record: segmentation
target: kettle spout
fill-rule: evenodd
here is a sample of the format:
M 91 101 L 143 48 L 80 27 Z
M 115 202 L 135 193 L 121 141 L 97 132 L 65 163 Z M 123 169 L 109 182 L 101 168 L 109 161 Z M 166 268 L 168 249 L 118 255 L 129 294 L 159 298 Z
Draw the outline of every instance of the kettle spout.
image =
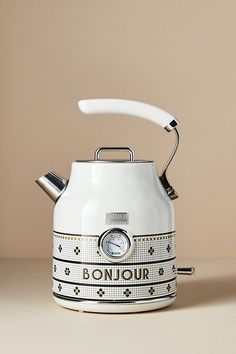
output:
M 54 172 L 50 172 L 43 176 L 42 176 L 35 181 L 47 194 L 55 203 L 59 198 L 63 192 L 66 187 L 68 180 L 65 179 L 59 175 Z

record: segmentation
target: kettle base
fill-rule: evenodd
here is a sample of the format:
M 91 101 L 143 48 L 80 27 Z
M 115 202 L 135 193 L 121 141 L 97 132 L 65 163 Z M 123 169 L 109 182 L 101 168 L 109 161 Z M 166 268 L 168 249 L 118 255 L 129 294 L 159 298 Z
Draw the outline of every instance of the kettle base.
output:
M 176 300 L 176 296 L 167 296 L 164 298 L 152 300 L 140 301 L 133 302 L 127 303 L 105 303 L 90 301 L 73 301 L 61 299 L 54 296 L 54 299 L 56 303 L 65 308 L 82 312 L 105 313 L 125 313 L 140 312 L 151 311 L 163 308 L 168 306 L 172 304 Z

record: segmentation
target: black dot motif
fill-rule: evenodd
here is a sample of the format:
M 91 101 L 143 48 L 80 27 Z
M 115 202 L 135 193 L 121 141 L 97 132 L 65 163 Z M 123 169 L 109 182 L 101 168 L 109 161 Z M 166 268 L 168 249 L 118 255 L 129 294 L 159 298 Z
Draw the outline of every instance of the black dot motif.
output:
M 176 273 L 176 268 L 174 264 L 172 267 L 173 274 L 174 273 Z
M 77 246 L 74 250 L 74 252 L 77 256 L 80 252 L 80 250 Z
M 152 286 L 148 291 L 150 295 L 153 295 L 155 291 L 155 290 Z
M 127 288 L 124 292 L 124 295 L 127 297 L 129 297 L 131 293 L 132 292 L 128 289 Z
M 57 266 L 55 264 L 53 268 L 54 270 L 55 273 L 57 270 Z
M 80 289 L 77 287 L 74 288 L 74 292 L 77 296 L 80 292 Z
M 155 251 L 153 247 L 150 247 L 148 251 L 150 255 L 154 255 L 153 254 Z
M 103 291 L 104 290 L 100 288 L 97 292 L 97 293 L 99 296 L 100 297 L 101 297 L 106 293 Z
M 59 282 L 58 289 L 61 293 L 62 287 L 62 286 Z
M 171 288 L 170 284 L 168 284 L 167 288 L 168 292 L 170 292 Z
M 171 249 L 169 244 L 168 244 L 166 249 L 168 253 L 169 253 Z
M 70 269 L 69 268 L 65 268 L 65 273 L 68 277 L 70 273 Z
M 162 268 L 160 268 L 158 272 L 158 273 L 161 277 L 164 273 L 164 269 Z
M 59 252 L 61 253 L 62 252 L 62 248 L 61 243 L 58 247 Z

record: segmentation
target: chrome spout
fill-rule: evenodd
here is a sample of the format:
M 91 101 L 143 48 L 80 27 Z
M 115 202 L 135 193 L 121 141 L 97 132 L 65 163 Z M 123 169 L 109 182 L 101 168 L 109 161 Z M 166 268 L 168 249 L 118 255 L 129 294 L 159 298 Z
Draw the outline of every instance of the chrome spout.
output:
M 54 172 L 50 172 L 43 176 L 42 176 L 35 181 L 46 193 L 55 203 L 59 198 L 63 192 L 67 185 L 68 181 L 59 175 Z

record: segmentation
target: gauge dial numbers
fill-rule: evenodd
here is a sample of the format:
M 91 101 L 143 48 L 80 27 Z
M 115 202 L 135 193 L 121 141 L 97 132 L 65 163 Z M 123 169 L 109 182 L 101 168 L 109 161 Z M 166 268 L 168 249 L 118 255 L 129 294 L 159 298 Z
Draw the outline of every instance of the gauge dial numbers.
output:
M 126 231 L 118 228 L 114 228 L 106 231 L 100 236 L 98 243 L 99 248 L 101 253 L 103 257 L 112 262 L 120 262 L 128 258 L 131 254 L 133 250 L 134 246 L 133 237 Z

